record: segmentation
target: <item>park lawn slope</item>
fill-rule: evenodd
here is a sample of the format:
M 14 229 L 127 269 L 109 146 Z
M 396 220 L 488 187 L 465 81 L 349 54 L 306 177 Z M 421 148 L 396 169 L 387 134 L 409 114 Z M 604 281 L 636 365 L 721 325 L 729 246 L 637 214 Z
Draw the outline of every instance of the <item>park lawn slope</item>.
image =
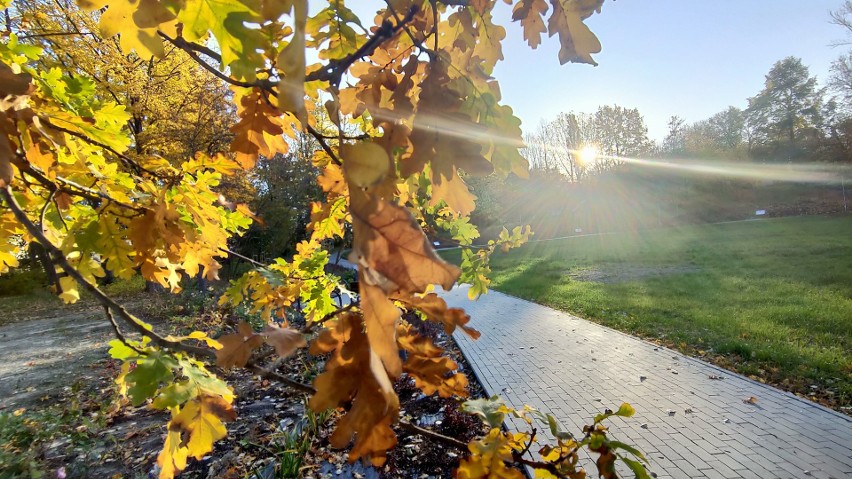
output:
M 531 243 L 507 255 L 494 255 L 492 266 L 493 289 L 563 310 L 627 333 L 653 339 L 747 375 L 818 400 L 851 414 L 852 396 L 852 216 L 838 217 L 803 217 L 672 228 Z M 449 259 L 458 259 L 458 253 L 448 253 Z

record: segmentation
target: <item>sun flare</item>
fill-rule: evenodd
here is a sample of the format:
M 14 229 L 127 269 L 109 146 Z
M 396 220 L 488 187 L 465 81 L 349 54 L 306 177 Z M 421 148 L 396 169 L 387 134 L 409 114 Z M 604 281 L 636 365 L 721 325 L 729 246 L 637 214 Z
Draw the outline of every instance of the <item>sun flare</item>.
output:
M 597 147 L 593 145 L 588 145 L 581 149 L 578 153 L 578 159 L 580 164 L 584 166 L 589 166 L 595 163 L 599 155 L 599 151 Z

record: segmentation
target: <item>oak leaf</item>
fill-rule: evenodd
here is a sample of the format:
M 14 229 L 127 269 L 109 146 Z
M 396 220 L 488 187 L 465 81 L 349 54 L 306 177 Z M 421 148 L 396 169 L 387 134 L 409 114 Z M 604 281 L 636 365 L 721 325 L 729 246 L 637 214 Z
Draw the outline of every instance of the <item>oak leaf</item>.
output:
M 356 314 L 342 314 L 337 321 L 332 321 L 310 347 L 311 355 L 334 351 L 326 365 L 326 370 L 313 382 L 317 391 L 308 403 L 311 409 L 317 412 L 351 403 L 352 407 L 340 421 L 330 439 L 332 447 L 343 448 L 355 437 L 355 443 L 349 455 L 350 462 L 362 457 L 368 458 L 376 467 L 385 463 L 385 452 L 396 444 L 396 438 L 390 426 L 399 413 L 399 402 L 379 357 L 371 349 L 371 345 L 365 333 L 362 318 Z
M 444 350 L 434 344 L 431 340 L 416 333 L 410 324 L 405 323 L 398 326 L 398 342 L 409 354 L 403 366 L 404 371 L 411 375 L 415 380 L 415 384 L 425 394 L 430 395 L 436 392 L 442 397 L 448 398 L 453 396 L 467 397 L 468 380 L 463 374 L 453 372 L 458 368 L 458 364 L 450 358 L 442 356 Z
M 252 328 L 247 322 L 244 321 L 238 324 L 238 333 L 223 336 L 217 339 L 222 344 L 223 348 L 216 351 L 216 365 L 222 367 L 243 367 L 248 361 L 253 350 L 263 344 L 264 340 L 262 336 L 255 333 Z
M 172 479 L 177 472 L 186 467 L 186 461 L 189 456 L 200 459 L 213 449 L 213 443 L 228 434 L 222 421 L 232 421 L 236 419 L 236 415 L 230 404 L 221 397 L 213 396 L 203 396 L 186 403 L 182 409 L 173 411 L 172 418 L 168 425 L 168 433 L 164 447 L 158 457 L 157 461 L 161 468 L 160 479 Z
M 554 8 L 548 23 L 549 37 L 558 34 L 561 47 L 559 53 L 559 58 L 561 65 L 570 62 L 579 62 L 597 65 L 590 54 L 601 52 L 601 44 L 597 38 L 583 22 L 595 12 L 599 12 L 604 0 L 550 0 Z
M 154 56 L 160 59 L 165 53 L 163 41 L 157 33 L 158 28 L 170 33 L 174 30 L 175 15 L 171 12 L 158 0 L 77 0 L 80 7 L 89 12 L 107 7 L 106 11 L 100 16 L 99 27 L 104 38 L 120 35 L 119 44 L 122 50 L 126 53 L 134 51 L 141 57 L 146 60 Z
M 307 124 L 307 112 L 305 106 L 305 90 L 306 60 L 305 53 L 306 41 L 305 32 L 308 9 L 307 0 L 291 0 L 294 7 L 293 17 L 294 27 L 294 33 L 290 41 L 282 50 L 277 59 L 277 65 L 282 74 L 278 87 L 278 102 L 282 111 L 293 113 L 303 125 Z
M 249 93 L 242 95 L 238 109 L 239 122 L 230 129 L 235 135 L 230 147 L 231 151 L 236 154 L 236 159 L 244 169 L 248 169 L 254 166 L 259 154 L 271 159 L 277 153 L 286 154 L 289 148 L 283 136 L 285 129 L 285 124 L 281 116 L 281 112 L 269 104 L 263 97 L 263 93 L 256 89 L 252 89 Z
M 468 447 L 471 453 L 470 457 L 462 460 L 456 473 L 456 479 L 521 479 L 525 476 L 518 470 L 507 467 L 505 461 L 512 461 L 510 439 L 498 428 L 494 428 L 481 440 L 472 441 Z
M 327 193 L 333 193 L 342 195 L 347 193 L 346 184 L 341 167 L 333 163 L 329 163 L 323 168 L 322 173 L 318 176 L 317 181 L 318 185 Z
M 0 99 L 9 95 L 24 95 L 29 91 L 32 80 L 32 76 L 25 72 L 15 72 L 12 67 L 4 63 L 0 63 Z
M 313 233 L 311 238 L 321 240 L 336 237 L 344 238 L 344 230 L 343 221 L 347 218 L 346 209 L 346 198 L 342 196 L 333 201 L 323 202 L 313 202 L 311 205 L 311 223 L 307 226 Z
M 361 307 L 363 312 L 367 338 L 368 338 L 372 352 L 379 357 L 388 373 L 392 377 L 398 377 L 402 371 L 402 363 L 398 354 L 396 332 L 400 317 L 400 311 L 380 288 L 370 284 L 365 279 L 363 270 L 359 273 L 360 283 Z
M 209 31 L 214 36 L 221 55 L 222 67 L 230 67 L 231 76 L 241 79 L 255 80 L 255 70 L 263 65 L 263 58 L 258 51 L 265 45 L 264 35 L 259 29 L 248 27 L 252 23 L 261 23 L 259 2 L 246 0 L 181 0 L 177 18 L 183 25 L 182 32 L 185 39 L 192 42 L 206 40 Z
M 485 127 L 474 122 L 471 117 L 459 111 L 465 95 L 454 88 L 445 67 L 446 59 L 430 65 L 426 76 L 420 85 L 422 89 L 410 137 L 411 153 L 401 162 L 401 173 L 405 176 L 421 171 L 428 162 L 431 166 L 432 204 L 438 204 L 442 199 L 455 212 L 466 215 L 473 211 L 475 198 L 459 175 L 460 169 L 473 176 L 484 176 L 493 172 L 493 166 L 483 155 L 481 142 L 488 137 Z
M 350 211 L 353 219 L 355 260 L 359 265 L 367 283 L 379 285 L 386 293 L 397 291 L 410 294 L 424 292 L 431 284 L 440 284 L 445 290 L 449 290 L 462 272 L 456 267 L 447 263 L 436 254 L 432 246 L 415 219 L 407 209 L 384 200 L 373 198 L 360 189 L 350 190 Z M 371 275 L 371 271 L 379 274 L 386 282 L 378 283 Z
M 460 328 L 469 336 L 474 339 L 478 339 L 482 335 L 479 331 L 466 325 L 470 320 L 470 316 L 461 308 L 449 308 L 445 300 L 434 293 L 429 293 L 423 296 L 403 295 L 393 297 L 422 312 L 431 321 L 443 324 L 446 334 L 452 335 L 456 328 Z
M 9 138 L 2 127 L 0 127 L 0 188 L 4 188 L 10 185 L 14 174 L 14 170 L 11 161 L 14 155 L 12 148 L 9 141 Z M 6 115 L 0 111 L 0 125 L 5 124 Z
M 541 42 L 541 34 L 546 33 L 547 29 L 542 18 L 547 11 L 548 7 L 546 0 L 522 0 L 513 7 L 513 13 L 512 17 L 513 21 L 520 21 L 524 32 L 524 38 L 528 43 L 531 48 L 536 49 Z
M 344 162 L 344 173 L 348 183 L 361 188 L 374 186 L 380 182 L 387 176 L 392 165 L 385 149 L 375 143 L 362 141 L 354 144 L 346 144 L 341 147 L 341 156 Z
M 153 352 L 138 360 L 135 368 L 122 378 L 123 383 L 127 385 L 127 394 L 134 406 L 139 406 L 149 398 L 153 398 L 162 383 L 170 383 L 174 377 L 172 370 L 178 365 L 172 356 L 159 352 Z
M 288 357 L 298 349 L 307 345 L 305 338 L 299 331 L 289 328 L 284 328 L 271 324 L 267 325 L 262 334 L 266 343 L 274 347 L 280 357 Z
M 69 276 L 64 276 L 59 279 L 61 293 L 59 294 L 59 298 L 63 300 L 67 304 L 71 304 L 75 303 L 80 299 L 80 295 L 76 280 Z

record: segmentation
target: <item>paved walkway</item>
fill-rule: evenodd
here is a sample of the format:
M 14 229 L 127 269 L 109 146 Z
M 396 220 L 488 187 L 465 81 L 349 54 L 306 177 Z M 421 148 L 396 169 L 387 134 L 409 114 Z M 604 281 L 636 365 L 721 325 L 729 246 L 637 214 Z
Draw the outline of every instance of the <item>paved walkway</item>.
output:
M 613 418 L 608 421 L 612 437 L 640 447 L 651 461 L 650 470 L 661 478 L 852 478 L 852 419 L 811 402 L 702 362 L 556 310 L 493 291 L 476 302 L 468 302 L 464 286 L 443 295 L 451 306 L 464 307 L 472 317 L 471 325 L 484 333 L 476 342 L 461 333 L 455 337 L 476 374 L 489 394 L 499 394 L 515 408 L 527 403 L 560 419 L 563 429 L 577 434 L 593 416 L 608 407 L 615 410 L 623 402 L 629 402 L 638 412 L 630 419 Z M 593 478 L 594 465 L 586 462 L 586 469 Z M 633 477 L 627 470 L 619 467 L 622 477 Z M 754 405 L 742 401 L 753 396 L 758 399 Z M 521 423 L 511 423 L 510 428 L 525 426 Z

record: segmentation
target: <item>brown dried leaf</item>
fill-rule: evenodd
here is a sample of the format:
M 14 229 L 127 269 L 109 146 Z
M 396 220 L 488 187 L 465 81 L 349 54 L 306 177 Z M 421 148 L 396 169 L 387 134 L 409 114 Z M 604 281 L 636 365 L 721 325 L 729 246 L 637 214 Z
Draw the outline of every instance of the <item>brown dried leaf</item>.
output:
M 283 357 L 287 357 L 294 353 L 299 348 L 307 346 L 307 343 L 303 335 L 297 330 L 290 328 L 283 328 L 270 324 L 263 330 L 263 336 L 266 343 L 274 347 L 279 356 Z
M 222 344 L 223 348 L 216 351 L 216 362 L 217 366 L 225 368 L 232 367 L 244 367 L 248 361 L 253 350 L 263 344 L 264 340 L 262 336 L 255 333 L 247 322 L 243 321 L 238 326 L 238 333 L 223 336 L 217 339 Z
M 601 52 L 601 44 L 597 38 L 582 21 L 594 13 L 599 12 L 604 0 L 583 0 L 579 1 L 557 0 L 550 0 L 554 8 L 548 23 L 549 35 L 552 36 L 558 33 L 561 46 L 559 57 L 560 63 L 575 62 L 586 63 L 597 65 L 590 54 Z
M 371 284 L 363 278 L 364 272 L 360 271 L 360 281 L 361 307 L 363 313 L 366 332 L 372 351 L 380 358 L 389 375 L 397 378 L 402 372 L 402 364 L 398 352 L 396 337 L 396 330 L 400 317 L 400 311 L 380 288 Z
M 449 308 L 446 302 L 435 293 L 430 293 L 424 296 L 402 295 L 395 296 L 394 298 L 407 304 L 421 311 L 431 321 L 444 324 L 446 334 L 452 335 L 457 327 L 462 329 L 467 335 L 474 339 L 478 339 L 481 335 L 480 331 L 465 325 L 470 321 L 470 317 L 462 308 Z
M 548 6 L 546 0 L 522 0 L 514 6 L 512 17 L 513 21 L 520 21 L 524 31 L 524 38 L 528 43 L 531 48 L 536 49 L 541 42 L 541 34 L 546 33 L 548 28 L 544 25 L 543 16 L 548 11 Z
M 12 179 L 14 172 L 11 162 L 13 156 L 13 152 L 9 144 L 7 136 L 0 130 L 0 188 L 4 188 L 11 184 Z
M 32 80 L 32 76 L 25 72 L 15 73 L 10 66 L 0 62 L 0 97 L 5 97 L 8 95 L 23 95 L 29 92 Z
M 353 219 L 355 256 L 367 283 L 380 286 L 387 293 L 397 291 L 408 294 L 424 292 L 431 284 L 439 284 L 446 290 L 450 289 L 461 273 L 457 267 L 447 263 L 436 254 L 432 246 L 412 215 L 407 209 L 384 200 L 371 198 L 361 189 L 350 189 L 350 209 Z M 380 283 L 376 279 L 387 279 Z M 381 276 L 376 277 L 373 272 Z
M 454 396 L 467 397 L 468 379 L 462 373 L 453 373 L 458 367 L 457 363 L 450 358 L 442 356 L 444 350 L 436 345 L 428 338 L 418 335 L 409 324 L 401 324 L 398 328 L 399 345 L 409 353 L 403 367 L 404 371 L 410 374 L 415 380 L 416 386 L 422 390 L 424 394 L 430 395 L 436 392 L 442 397 L 448 398 Z
M 244 168 L 248 169 L 254 166 L 259 154 L 271 159 L 276 153 L 285 154 L 289 148 L 283 136 L 285 129 L 285 124 L 281 117 L 281 112 L 269 104 L 264 97 L 261 91 L 255 89 L 242 96 L 238 110 L 239 122 L 230 129 L 235 135 L 229 149 L 236 154 L 236 159 Z
M 428 73 L 420 85 L 422 89 L 410 137 L 412 154 L 402 160 L 401 169 L 402 176 L 408 176 L 422 170 L 427 163 L 431 163 L 432 204 L 436 204 L 442 200 L 454 211 L 464 215 L 469 214 L 474 208 L 475 197 L 458 174 L 459 168 L 474 176 L 485 176 L 494 171 L 493 165 L 483 157 L 481 139 L 486 133 L 486 129 L 472 120 L 469 116 L 458 111 L 464 102 L 463 95 L 452 88 L 444 60 L 429 66 Z
M 344 448 L 355 435 L 355 444 L 350 453 L 350 462 L 362 457 L 369 458 L 375 466 L 384 465 L 386 452 L 396 444 L 396 438 L 390 426 L 399 413 L 399 403 L 379 358 L 372 350 L 364 330 L 362 318 L 356 314 L 343 314 L 336 322 L 330 322 L 329 326 L 311 346 L 311 354 L 334 351 L 326 366 L 326 371 L 313 382 L 317 391 L 308 404 L 315 412 L 345 405 L 351 401 L 352 407 L 340 421 L 330 440 L 333 447 Z

